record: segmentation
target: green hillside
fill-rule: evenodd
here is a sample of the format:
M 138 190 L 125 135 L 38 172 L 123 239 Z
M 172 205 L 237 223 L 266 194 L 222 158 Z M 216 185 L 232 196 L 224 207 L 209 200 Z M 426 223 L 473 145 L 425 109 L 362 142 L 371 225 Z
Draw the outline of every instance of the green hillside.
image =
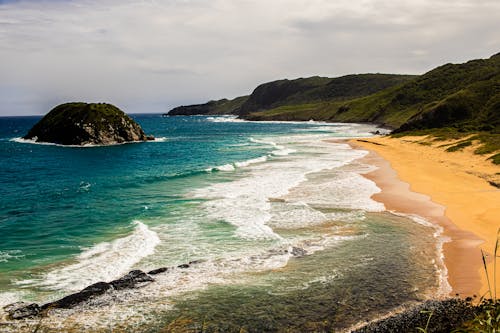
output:
M 236 114 L 240 108 L 243 103 L 248 99 L 248 96 L 242 96 L 231 100 L 225 99 L 210 101 L 206 103 L 202 104 L 191 105 L 185 106 L 180 106 L 173 109 L 169 111 L 166 115 L 172 116 L 181 115 L 215 115 Z
M 379 74 L 361 74 L 357 75 L 349 75 L 336 78 L 318 77 L 302 78 L 291 80 L 285 79 L 261 84 L 254 90 L 250 96 L 244 96 L 231 100 L 224 99 L 201 104 L 177 107 L 168 112 L 168 116 L 183 115 L 201 115 L 232 114 L 244 117 L 250 113 L 264 111 L 285 105 L 301 105 L 305 103 L 317 103 L 327 101 L 343 101 L 362 96 L 369 95 L 381 90 L 409 81 L 416 77 L 409 75 Z
M 483 131 L 495 133 L 500 133 L 500 54 L 487 59 L 470 61 L 464 64 L 447 64 L 439 67 L 423 75 L 404 83 L 367 96 L 345 100 L 334 100 L 300 104 L 289 104 L 263 110 L 255 110 L 245 115 L 244 119 L 261 120 L 307 120 L 312 119 L 330 121 L 359 122 L 372 122 L 391 127 L 399 131 L 403 131 L 434 128 L 451 127 L 461 131 Z
M 372 94 L 378 91 L 409 81 L 415 77 L 410 75 L 378 74 L 359 74 L 357 75 L 349 75 L 336 78 L 317 77 L 294 79 L 296 80 L 279 80 L 263 84 L 257 87 L 241 107 L 239 114 L 244 117 L 250 113 L 273 109 L 282 106 L 286 106 L 317 103 L 329 101 L 343 101 Z

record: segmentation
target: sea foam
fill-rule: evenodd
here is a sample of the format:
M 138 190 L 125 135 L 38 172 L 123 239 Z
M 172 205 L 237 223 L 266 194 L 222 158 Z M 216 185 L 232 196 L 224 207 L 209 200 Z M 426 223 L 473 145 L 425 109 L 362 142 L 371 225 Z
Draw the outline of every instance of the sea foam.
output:
M 193 191 L 191 195 L 196 198 L 201 198 L 208 200 L 202 204 L 209 217 L 218 220 L 223 220 L 237 227 L 236 233 L 239 237 L 253 239 L 282 239 L 267 223 L 273 219 L 270 198 L 279 198 L 288 194 L 290 190 L 307 180 L 307 175 L 327 169 L 338 168 L 366 155 L 365 151 L 355 150 L 345 144 L 334 144 L 317 141 L 317 135 L 298 135 L 290 137 L 281 137 L 250 139 L 254 143 L 268 145 L 281 151 L 294 150 L 299 146 L 302 153 L 284 158 L 278 156 L 266 162 L 247 166 L 247 172 L 244 176 L 229 182 L 219 183 Z M 364 206 L 374 205 L 374 201 L 369 197 L 379 189 L 373 184 L 356 173 L 343 184 L 336 184 L 337 188 L 347 191 L 349 182 L 358 181 L 360 187 L 373 185 L 373 189 L 362 191 L 356 188 L 350 191 L 349 196 L 357 195 L 358 200 L 352 204 L 355 209 L 363 209 L 357 206 L 367 202 Z M 383 206 L 372 210 L 383 210 Z M 336 196 L 342 196 L 341 192 Z
M 18 281 L 14 282 L 19 285 L 30 285 L 39 287 L 50 290 L 61 290 L 69 292 L 77 291 L 91 284 L 101 281 L 109 281 L 125 274 L 138 262 L 143 258 L 155 253 L 155 247 L 161 242 L 156 232 L 150 229 L 140 221 L 134 221 L 135 228 L 131 235 L 116 239 L 110 242 L 103 242 L 86 249 L 74 259 L 76 262 L 50 271 L 44 274 L 39 278 Z

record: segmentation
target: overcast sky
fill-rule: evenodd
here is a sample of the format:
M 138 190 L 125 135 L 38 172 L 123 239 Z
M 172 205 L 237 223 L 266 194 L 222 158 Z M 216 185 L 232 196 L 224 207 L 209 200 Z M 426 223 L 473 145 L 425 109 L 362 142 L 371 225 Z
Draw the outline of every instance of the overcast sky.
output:
M 346 74 L 372 72 L 421 74 L 441 64 L 488 57 L 500 51 L 500 0 L 494 0 L 235 0 L 146 0 L 140 1 L 118 0 L 0 0 L 0 115 L 44 114 L 57 104 L 69 101 L 100 101 L 113 103 L 128 113 L 151 112 L 165 112 L 178 105 L 204 102 L 211 99 L 230 98 L 250 93 L 258 84 L 278 79 L 318 75 L 334 77 Z

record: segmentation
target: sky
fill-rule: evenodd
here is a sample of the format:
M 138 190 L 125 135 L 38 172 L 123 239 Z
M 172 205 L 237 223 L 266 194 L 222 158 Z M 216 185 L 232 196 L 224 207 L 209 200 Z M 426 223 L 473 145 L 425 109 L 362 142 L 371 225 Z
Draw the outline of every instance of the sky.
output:
M 128 113 L 149 113 L 166 112 L 175 106 L 206 102 L 213 99 L 230 98 L 248 94 L 259 84 L 279 79 L 305 77 L 317 75 L 332 77 L 355 73 L 395 73 L 420 74 L 445 63 L 459 63 L 478 58 L 486 58 L 500 51 L 500 1 L 493 0 L 184 0 L 0 0 L 0 116 L 45 114 L 58 104 L 71 101 L 110 102 Z

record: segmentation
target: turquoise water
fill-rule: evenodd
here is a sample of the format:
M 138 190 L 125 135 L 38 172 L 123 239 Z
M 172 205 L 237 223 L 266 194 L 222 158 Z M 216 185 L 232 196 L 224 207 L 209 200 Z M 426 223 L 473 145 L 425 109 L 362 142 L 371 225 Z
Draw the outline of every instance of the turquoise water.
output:
M 312 309 L 306 320 L 318 321 L 317 314 L 330 312 L 319 310 L 316 294 L 331 298 L 339 297 L 341 290 L 359 289 L 354 300 L 372 313 L 389 309 L 391 305 L 421 298 L 439 288 L 436 230 L 406 217 L 387 215 L 382 204 L 373 201 L 369 197 L 380 190 L 361 175 L 373 168 L 358 161 L 367 152 L 353 149 L 344 143 L 330 143 L 323 140 L 341 137 L 368 136 L 375 129 L 369 125 L 319 123 L 245 122 L 229 117 L 162 117 L 158 115 L 135 115 L 147 134 L 153 134 L 157 141 L 104 147 L 75 148 L 27 143 L 18 139 L 40 118 L 34 117 L 0 118 L 0 305 L 20 300 L 46 302 L 78 290 L 92 283 L 112 280 L 135 268 L 146 270 L 201 260 L 188 270 L 174 270 L 157 278 L 156 282 L 136 294 L 132 292 L 103 304 L 120 310 L 106 311 L 92 324 L 97 326 L 117 322 L 152 319 L 137 313 L 154 313 L 160 323 L 174 319 L 183 308 L 201 321 L 208 308 L 212 317 L 230 324 L 224 304 L 236 304 L 240 296 L 248 300 L 248 321 L 243 320 L 241 312 L 235 318 L 241 325 L 252 326 L 253 314 L 269 296 L 277 306 L 285 299 L 302 299 Z M 389 286 L 396 287 L 397 301 L 391 303 L 383 292 Z M 379 294 L 370 305 L 359 301 L 370 294 L 370 284 Z M 299 258 L 290 254 L 294 246 L 307 254 Z M 202 305 L 196 309 L 187 300 L 194 298 Z M 339 327 L 357 318 L 346 320 L 336 319 Z M 353 281 L 360 281 L 364 286 L 352 286 Z M 386 260 L 396 253 L 398 260 Z

